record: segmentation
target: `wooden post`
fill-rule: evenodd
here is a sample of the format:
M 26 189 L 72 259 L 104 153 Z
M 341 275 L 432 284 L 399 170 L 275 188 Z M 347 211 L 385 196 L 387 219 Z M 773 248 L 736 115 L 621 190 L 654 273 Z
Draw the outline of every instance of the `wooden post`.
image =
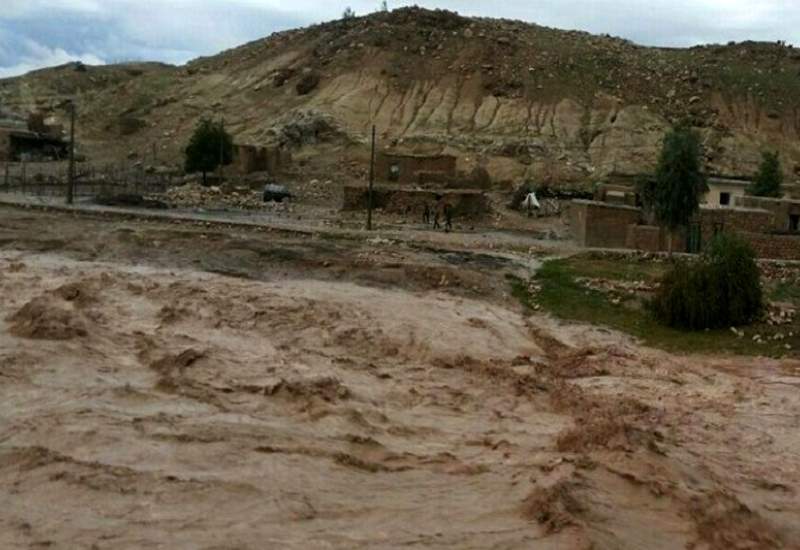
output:
M 75 106 L 74 102 L 70 102 L 70 141 L 69 162 L 69 166 L 66 201 L 69 205 L 73 204 L 75 180 Z
M 376 128 L 373 124 L 372 128 L 371 151 L 368 193 L 368 204 L 367 227 L 368 232 L 372 230 L 372 221 L 373 199 L 374 170 L 375 154 Z

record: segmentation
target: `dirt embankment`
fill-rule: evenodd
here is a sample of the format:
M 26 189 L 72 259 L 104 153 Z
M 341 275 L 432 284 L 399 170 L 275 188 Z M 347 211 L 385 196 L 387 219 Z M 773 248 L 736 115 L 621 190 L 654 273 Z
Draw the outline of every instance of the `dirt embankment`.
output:
M 501 295 L 503 262 L 483 265 L 465 252 L 446 254 L 399 246 L 321 245 L 287 237 L 267 241 L 223 234 L 188 235 L 167 227 L 92 229 L 92 221 L 72 220 L 61 229 L 57 217 L 35 234 L 10 218 L 4 222 L 0 268 L 0 418 L 0 547 L 133 548 L 162 545 L 172 548 L 368 548 L 417 545 L 432 548 L 796 548 L 800 535 L 800 439 L 795 428 L 800 411 L 800 364 L 751 359 L 677 357 L 639 347 L 607 331 L 524 316 Z M 48 250 L 48 231 L 61 232 L 66 241 Z M 382 276 L 365 278 L 358 265 L 382 268 Z M 87 236 L 82 242 L 69 240 L 70 230 Z

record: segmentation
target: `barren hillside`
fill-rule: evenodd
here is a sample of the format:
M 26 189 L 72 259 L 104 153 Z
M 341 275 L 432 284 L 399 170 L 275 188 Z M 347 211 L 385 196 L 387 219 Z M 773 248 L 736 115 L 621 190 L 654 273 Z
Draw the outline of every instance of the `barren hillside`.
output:
M 118 159 L 148 155 L 156 142 L 161 162 L 174 161 L 198 117 L 207 113 L 223 117 L 240 142 L 265 143 L 280 141 L 314 155 L 321 142 L 357 145 L 364 142 L 371 122 L 377 123 L 383 146 L 398 145 L 411 150 L 446 150 L 460 154 L 462 164 L 485 163 L 497 181 L 526 177 L 542 181 L 588 183 L 610 173 L 637 173 L 652 166 L 664 129 L 679 119 L 689 118 L 704 134 L 710 172 L 731 175 L 750 175 L 765 147 L 780 150 L 787 171 L 796 175 L 800 158 L 798 142 L 800 91 L 800 52 L 782 44 L 747 43 L 680 49 L 645 48 L 620 39 L 551 29 L 521 22 L 465 18 L 453 13 L 410 8 L 280 33 L 209 58 L 198 59 L 182 67 L 145 64 L 77 69 L 71 65 L 32 73 L 24 77 L 0 81 L 0 107 L 21 112 L 37 108 L 63 118 L 56 105 L 67 95 L 76 93 L 80 107 L 80 138 L 89 156 Z

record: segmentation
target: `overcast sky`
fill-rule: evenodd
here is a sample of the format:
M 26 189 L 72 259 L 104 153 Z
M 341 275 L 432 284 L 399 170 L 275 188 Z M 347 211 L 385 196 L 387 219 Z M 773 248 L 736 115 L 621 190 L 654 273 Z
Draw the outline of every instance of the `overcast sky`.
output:
M 0 77 L 16 75 L 38 68 L 79 60 L 92 64 L 126 61 L 153 60 L 179 64 L 201 55 L 208 55 L 283 30 L 339 17 L 348 4 L 360 15 L 376 10 L 380 0 L 315 1 L 311 0 L 0 0 Z M 477 0 L 409 1 L 389 0 L 390 8 L 416 4 L 453 10 L 464 14 L 519 19 L 549 26 L 617 35 L 645 45 L 686 46 L 704 43 L 725 43 L 731 40 L 783 40 L 800 46 L 800 0 Z

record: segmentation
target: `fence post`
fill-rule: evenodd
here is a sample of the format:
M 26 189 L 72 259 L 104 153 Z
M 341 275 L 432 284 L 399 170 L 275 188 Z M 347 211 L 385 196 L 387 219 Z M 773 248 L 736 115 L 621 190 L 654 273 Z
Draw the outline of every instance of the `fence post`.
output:
M 69 163 L 69 171 L 67 191 L 66 202 L 71 205 L 73 203 L 75 180 L 75 103 L 70 101 L 70 140 Z

